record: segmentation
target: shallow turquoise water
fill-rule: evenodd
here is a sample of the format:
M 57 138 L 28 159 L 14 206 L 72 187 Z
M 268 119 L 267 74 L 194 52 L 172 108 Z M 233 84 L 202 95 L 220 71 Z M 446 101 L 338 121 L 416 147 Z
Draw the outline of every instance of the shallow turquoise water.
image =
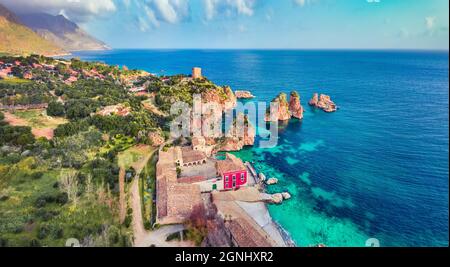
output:
M 448 99 L 448 52 L 415 51 L 288 51 L 218 50 L 114 50 L 105 52 L 85 52 L 75 55 L 88 60 L 96 60 L 142 69 L 159 74 L 189 73 L 192 66 L 201 66 L 206 76 L 218 84 L 227 84 L 236 89 L 252 90 L 258 101 L 269 101 L 281 91 L 298 90 L 306 110 L 303 122 L 292 120 L 289 124 L 281 127 L 278 146 L 272 149 L 248 148 L 236 154 L 244 159 L 253 162 L 258 170 L 280 179 L 280 184 L 269 188 L 272 192 L 289 191 L 294 198 L 281 205 L 269 207 L 272 217 L 288 231 L 299 246 L 307 246 L 321 243 L 331 246 L 364 246 L 367 238 L 378 238 L 382 246 L 448 246 L 448 122 L 449 118 Z M 307 107 L 306 103 L 314 92 L 329 93 L 341 108 L 337 113 L 329 114 Z

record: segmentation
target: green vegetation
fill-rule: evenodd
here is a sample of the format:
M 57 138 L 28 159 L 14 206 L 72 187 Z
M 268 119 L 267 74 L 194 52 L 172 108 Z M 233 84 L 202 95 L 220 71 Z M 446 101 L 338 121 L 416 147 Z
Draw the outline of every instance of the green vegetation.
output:
M 48 103 L 52 98 L 50 92 L 49 86 L 32 82 L 17 82 L 19 80 L 13 79 L 9 79 L 5 80 L 0 80 L 0 94 L 1 100 L 0 104 L 7 105 L 24 105 L 37 104 Z M 15 80 L 16 82 L 10 82 Z
M 28 126 L 34 129 L 52 128 L 52 129 L 56 128 L 60 125 L 64 124 L 68 121 L 62 118 L 56 118 L 47 116 L 45 109 L 32 109 L 34 110 L 16 111 L 11 114 L 13 115 L 22 121 Z
M 291 97 L 299 98 L 300 97 L 297 91 L 292 91 L 291 93 Z
M 6 246 L 64 246 L 67 238 L 76 238 L 86 244 L 101 245 L 122 246 L 130 243 L 130 237 L 126 230 L 116 227 L 113 215 L 107 204 L 113 197 L 111 193 L 99 184 L 94 183 L 91 179 L 69 169 L 53 170 L 38 158 L 28 157 L 23 159 L 18 163 L 7 166 L 1 165 L 0 170 L 1 199 L 0 204 L 0 243 Z M 63 182 L 65 174 L 70 172 L 75 173 L 71 178 L 71 182 Z M 99 237 L 108 236 L 108 240 L 104 240 Z
M 65 110 L 64 105 L 59 102 L 53 101 L 51 102 L 50 102 L 47 109 L 47 113 L 49 116 L 53 116 L 60 117 L 64 116 L 65 112 Z
M 151 230 L 156 220 L 156 204 L 153 199 L 156 199 L 156 164 L 158 160 L 158 156 L 157 153 L 154 153 L 140 175 L 139 184 L 140 193 L 143 219 L 144 221 L 144 226 L 147 230 Z
M 230 88 L 217 86 L 206 79 L 192 80 L 184 76 L 164 77 L 142 76 L 140 71 L 123 69 L 99 63 L 76 60 L 67 61 L 32 55 L 28 57 L 1 56 L 0 61 L 15 65 L 13 74 L 16 78 L 0 83 L 0 104 L 11 106 L 18 105 L 49 106 L 45 109 L 17 111 L 7 113 L 9 123 L 15 119 L 16 127 L 5 122 L 5 114 L 0 112 L 0 246 L 63 246 L 68 238 L 78 238 L 85 246 L 127 246 L 131 244 L 132 209 L 127 209 L 124 224 L 119 221 L 119 173 L 122 166 L 126 171 L 126 178 L 140 174 L 139 185 L 142 202 L 142 212 L 146 229 L 155 228 L 156 208 L 154 201 L 156 192 L 156 169 L 157 153 L 149 145 L 149 132 L 161 132 L 168 138 L 170 117 L 163 115 L 169 113 L 171 104 L 177 101 L 192 103 L 193 93 L 205 94 L 218 101 L 226 100 L 230 93 Z M 142 103 L 146 98 L 135 96 L 126 89 L 134 86 L 147 86 L 149 93 L 155 94 L 155 101 L 151 102 L 161 113 L 148 112 Z M 200 244 L 206 234 L 203 221 L 194 220 L 188 227 L 186 238 Z M 105 115 L 102 111 L 117 104 L 129 108 L 129 112 L 125 114 Z M 47 138 L 36 138 L 33 134 L 38 129 L 54 129 L 54 133 Z M 26 82 L 20 79 L 25 72 L 32 72 L 33 79 Z M 69 77 L 78 78 L 69 82 L 65 82 Z M 172 145 L 165 145 L 165 151 Z
M 12 85 L 29 84 L 31 83 L 31 81 L 26 79 L 19 78 L 15 78 L 15 77 L 13 78 L 9 78 L 2 80 L 0 80 L 0 84 L 11 86 Z
M 22 148 L 26 147 L 28 145 L 32 144 L 35 140 L 30 127 L 18 126 L 11 126 L 7 124 L 4 120 L 4 114 L 0 112 L 0 146 L 6 145 L 13 146 L 18 146 Z M 5 156 L 8 158 L 12 158 L 17 155 L 13 153 Z

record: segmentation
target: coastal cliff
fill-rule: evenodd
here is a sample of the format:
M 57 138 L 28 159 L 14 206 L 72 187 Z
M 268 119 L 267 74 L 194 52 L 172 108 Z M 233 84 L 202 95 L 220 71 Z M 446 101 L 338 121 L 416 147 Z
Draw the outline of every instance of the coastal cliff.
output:
M 253 146 L 255 141 L 256 131 L 254 127 L 248 119 L 248 116 L 241 113 L 238 116 L 237 120 L 234 121 L 233 127 L 231 127 L 223 141 L 217 145 L 216 151 L 222 151 L 226 152 L 237 151 L 241 150 L 246 146 Z M 241 126 L 237 126 L 237 121 L 244 121 L 243 127 L 243 131 Z
M 222 87 L 217 87 L 216 89 L 204 91 L 202 95 L 203 101 L 205 103 L 209 103 L 214 102 L 218 103 L 221 107 L 223 111 L 229 110 L 234 108 L 237 104 L 237 98 L 233 91 L 232 91 L 230 87 L 226 86 Z
M 312 98 L 309 102 L 309 105 L 323 110 L 324 111 L 328 113 L 331 113 L 337 111 L 337 105 L 332 101 L 330 96 L 322 94 L 319 95 L 318 93 L 315 93 Z

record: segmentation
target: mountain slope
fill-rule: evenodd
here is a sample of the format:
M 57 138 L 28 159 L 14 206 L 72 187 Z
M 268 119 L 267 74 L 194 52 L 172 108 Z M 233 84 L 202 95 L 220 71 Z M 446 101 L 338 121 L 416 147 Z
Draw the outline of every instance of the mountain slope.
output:
M 0 53 L 23 54 L 33 54 L 56 55 L 65 53 L 64 50 L 49 41 L 44 39 L 27 27 L 21 24 L 20 23 L 16 15 L 0 4 Z
M 36 13 L 34 14 L 20 14 L 19 17 L 21 22 L 33 30 L 45 39 L 54 43 L 61 47 L 63 47 L 69 51 L 90 50 L 105 50 L 109 49 L 107 45 L 91 36 L 83 30 L 76 24 L 65 17 L 61 15 L 55 16 L 43 13 Z

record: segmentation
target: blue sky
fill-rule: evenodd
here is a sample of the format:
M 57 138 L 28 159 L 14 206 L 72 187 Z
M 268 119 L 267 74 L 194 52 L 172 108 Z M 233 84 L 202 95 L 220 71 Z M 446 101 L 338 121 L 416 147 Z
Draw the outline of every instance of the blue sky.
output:
M 16 9 L 27 11 L 27 6 L 32 10 L 41 10 L 53 13 L 61 13 L 78 22 L 86 30 L 115 48 L 297 48 L 317 49 L 322 48 L 370 48 L 449 49 L 449 0 L 98 0 L 94 1 L 80 0 L 0 0 Z

